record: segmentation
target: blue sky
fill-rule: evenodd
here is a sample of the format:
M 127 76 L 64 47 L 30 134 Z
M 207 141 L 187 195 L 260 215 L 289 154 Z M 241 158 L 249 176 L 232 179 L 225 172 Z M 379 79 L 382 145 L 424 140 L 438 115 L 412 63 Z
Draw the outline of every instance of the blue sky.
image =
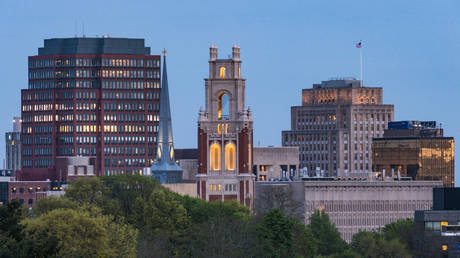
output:
M 436 120 L 444 123 L 445 135 L 456 137 L 458 150 L 460 135 L 460 36 L 460 0 L 430 1 L 325 1 L 289 1 L 181 1 L 30 1 L 0 0 L 0 63 L 1 93 L 0 133 L 10 130 L 12 117 L 20 114 L 20 89 L 27 88 L 27 56 L 36 55 L 45 38 L 81 36 L 83 22 L 87 38 L 107 34 L 113 37 L 134 37 L 146 39 L 146 44 L 152 48 L 152 54 L 160 54 L 163 48 L 168 49 L 168 71 L 172 108 L 175 143 L 177 148 L 196 147 L 196 121 L 200 106 L 204 106 L 204 80 L 208 71 L 208 49 L 210 44 L 217 44 L 221 58 L 231 54 L 232 44 L 240 44 L 243 63 L 242 75 L 247 78 L 246 100 L 254 115 L 255 142 L 264 145 L 281 145 L 281 130 L 290 129 L 290 107 L 301 103 L 301 89 L 332 77 L 359 77 L 359 51 L 354 46 L 357 41 L 363 40 L 364 70 L 364 83 L 370 86 L 382 86 L 384 90 L 384 103 L 395 105 L 395 120 Z M 460 184 L 460 165 L 456 165 L 456 183 Z M 4 147 L 1 147 L 0 157 L 4 157 Z M 0 146 L 4 146 L 4 137 L 1 137 Z

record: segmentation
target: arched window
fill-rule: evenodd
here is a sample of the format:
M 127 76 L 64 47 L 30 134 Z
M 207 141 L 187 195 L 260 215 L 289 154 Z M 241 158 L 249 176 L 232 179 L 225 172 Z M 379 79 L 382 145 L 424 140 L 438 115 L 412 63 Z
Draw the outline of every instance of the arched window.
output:
M 218 119 L 221 120 L 228 120 L 229 118 L 229 99 L 228 94 L 223 93 L 219 95 L 218 102 Z
M 210 169 L 216 171 L 221 170 L 220 163 L 221 165 L 221 149 L 219 144 L 217 143 L 213 143 L 210 148 Z
M 236 166 L 236 148 L 234 144 L 230 142 L 231 143 L 226 144 L 225 149 L 225 169 L 231 171 L 235 170 Z
M 225 78 L 226 76 L 226 68 L 225 67 L 221 67 L 220 70 L 220 78 Z

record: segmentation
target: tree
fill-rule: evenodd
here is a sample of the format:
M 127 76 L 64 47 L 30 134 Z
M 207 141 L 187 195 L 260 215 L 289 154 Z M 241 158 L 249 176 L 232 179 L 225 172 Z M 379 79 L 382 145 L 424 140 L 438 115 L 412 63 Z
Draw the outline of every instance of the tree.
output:
M 71 209 L 75 210 L 80 207 L 77 202 L 75 202 L 63 197 L 46 197 L 48 198 L 43 198 L 38 200 L 36 205 L 33 209 L 33 215 L 37 217 L 41 215 L 56 209 Z
M 347 247 L 347 245 L 345 241 L 341 239 L 341 235 L 335 226 L 331 223 L 328 215 L 323 211 L 315 211 L 315 213 L 311 215 L 310 220 L 308 227 L 311 231 L 318 244 L 318 253 L 321 255 L 331 255 L 337 253 L 341 253 L 345 251 Z
M 141 233 L 142 239 L 140 243 L 141 251 L 139 256 L 148 256 L 152 253 L 159 256 L 170 256 L 177 255 L 183 237 L 184 237 L 189 225 L 189 222 L 185 208 L 178 202 L 170 191 L 164 190 L 159 190 L 153 192 L 148 199 L 138 210 L 142 213 L 135 216 L 139 219 L 138 226 L 142 229 Z M 137 199 L 138 203 L 141 199 Z
M 388 240 L 382 235 L 376 232 L 369 232 L 361 231 L 353 236 L 352 241 L 350 245 L 353 251 L 354 251 L 363 257 L 375 258 L 382 257 L 412 257 L 408 251 L 403 244 L 402 244 L 396 239 L 392 239 Z
M 33 220 L 29 219 L 24 220 L 25 230 L 26 236 L 29 242 L 43 242 L 43 239 L 54 239 L 58 250 L 56 255 L 60 257 L 98 257 L 102 256 L 113 257 L 135 257 L 135 251 L 137 232 L 128 225 L 121 223 L 114 223 L 113 218 L 99 214 L 95 218 L 88 211 L 84 209 L 78 211 L 70 209 L 56 209 L 46 213 Z M 97 209 L 92 212 L 97 212 Z
M 305 220 L 303 205 L 302 201 L 297 200 L 296 196 L 293 190 L 294 185 L 284 184 L 277 184 L 271 185 L 262 186 L 257 194 L 258 201 L 256 203 L 255 209 L 258 214 L 263 214 L 275 208 L 279 208 L 286 214 L 293 218 L 303 221 Z
M 257 228 L 258 236 L 260 243 L 264 245 L 270 257 L 286 257 L 293 256 L 312 257 L 315 255 L 316 247 L 316 243 L 310 230 L 303 224 L 287 216 L 278 208 L 276 208 L 265 214 Z
M 414 224 L 412 219 L 400 219 L 390 224 L 385 225 L 385 227 L 383 227 L 381 231 L 386 240 L 391 240 L 396 239 L 406 246 L 409 250 L 411 248 L 412 244 L 412 237 Z

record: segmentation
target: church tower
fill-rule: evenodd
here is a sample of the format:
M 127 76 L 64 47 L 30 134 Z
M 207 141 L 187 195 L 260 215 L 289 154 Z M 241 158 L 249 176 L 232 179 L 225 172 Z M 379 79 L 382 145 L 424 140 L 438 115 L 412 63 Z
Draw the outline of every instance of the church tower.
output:
M 205 110 L 200 110 L 198 121 L 198 163 L 197 186 L 198 195 L 205 200 L 212 201 L 237 200 L 245 206 L 252 208 L 254 203 L 254 177 L 252 170 L 253 125 L 251 111 L 245 106 L 245 80 L 241 76 L 240 48 L 235 44 L 232 49 L 232 57 L 228 59 L 218 59 L 218 48 L 212 44 L 210 48 L 209 71 L 209 77 L 205 79 L 205 93 L 206 103 Z

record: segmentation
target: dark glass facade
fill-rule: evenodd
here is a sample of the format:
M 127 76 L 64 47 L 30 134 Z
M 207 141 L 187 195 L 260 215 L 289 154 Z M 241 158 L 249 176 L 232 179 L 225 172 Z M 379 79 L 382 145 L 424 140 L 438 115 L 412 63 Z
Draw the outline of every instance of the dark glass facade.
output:
M 389 123 L 389 129 L 385 130 L 383 138 L 374 138 L 372 143 L 373 155 L 373 165 L 374 171 L 381 171 L 385 170 L 388 176 L 392 170 L 395 177 L 398 171 L 402 177 L 410 177 L 414 180 L 423 180 L 428 181 L 439 180 L 443 182 L 444 186 L 450 187 L 454 187 L 454 160 L 455 156 L 454 151 L 454 137 L 444 137 L 442 128 L 436 128 L 434 121 L 400 121 Z
M 22 99 L 22 180 L 38 180 L 48 178 L 53 179 L 53 175 L 59 174 L 55 170 L 56 156 L 89 156 L 96 157 L 95 162 L 96 174 L 101 175 L 141 173 L 143 168 L 151 165 L 155 156 L 154 148 L 158 127 L 160 90 L 160 55 L 150 55 L 150 48 L 144 47 L 144 39 L 91 38 L 45 39 L 45 47 L 39 49 L 39 55 L 29 57 L 29 88 L 21 91 Z

